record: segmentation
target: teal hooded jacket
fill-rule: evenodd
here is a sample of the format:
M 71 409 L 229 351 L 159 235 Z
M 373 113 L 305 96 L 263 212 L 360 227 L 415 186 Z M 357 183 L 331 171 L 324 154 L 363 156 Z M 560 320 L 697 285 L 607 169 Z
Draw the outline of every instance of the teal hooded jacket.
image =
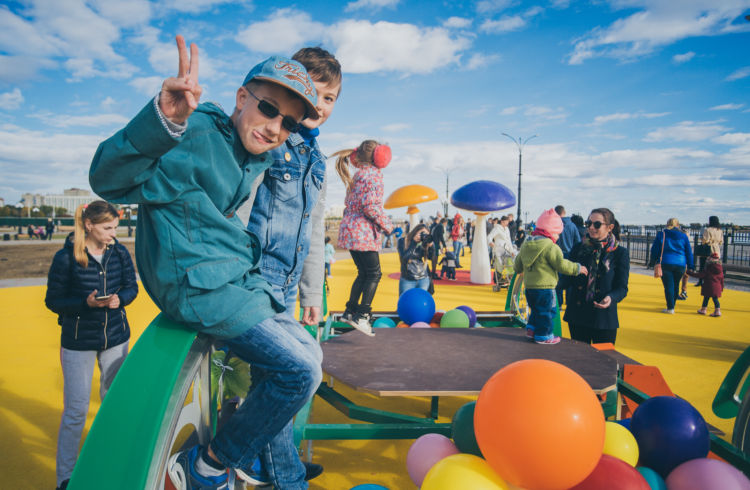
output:
M 172 136 L 161 122 L 153 101 L 147 105 L 121 130 L 100 144 L 91 165 L 89 179 L 93 190 L 109 202 L 138 204 L 136 262 L 144 287 L 157 305 L 167 316 L 192 328 L 222 338 L 232 338 L 285 308 L 273 298 L 270 284 L 257 272 L 261 252 L 258 238 L 246 230 L 234 211 L 248 198 L 254 179 L 273 163 L 268 153 L 253 156 L 244 147 L 230 118 L 216 104 L 201 103 L 189 118 L 186 131 L 178 137 Z

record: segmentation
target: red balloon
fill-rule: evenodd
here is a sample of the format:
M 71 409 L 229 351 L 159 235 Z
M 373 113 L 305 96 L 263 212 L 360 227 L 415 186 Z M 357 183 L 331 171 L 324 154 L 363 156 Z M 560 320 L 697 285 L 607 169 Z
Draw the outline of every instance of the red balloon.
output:
M 592 473 L 582 482 L 570 490 L 599 490 L 603 489 L 612 490 L 650 490 L 650 486 L 641 473 L 632 466 L 619 459 L 604 453 L 599 462 Z

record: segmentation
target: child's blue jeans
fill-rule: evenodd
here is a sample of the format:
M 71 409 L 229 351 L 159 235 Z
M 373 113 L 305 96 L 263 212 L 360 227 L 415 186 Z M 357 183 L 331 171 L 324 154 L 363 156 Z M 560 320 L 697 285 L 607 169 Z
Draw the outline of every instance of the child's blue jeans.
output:
M 556 293 L 555 289 L 525 289 L 525 294 L 527 303 L 530 309 L 530 315 L 526 327 L 534 330 L 534 339 L 538 341 L 548 340 L 554 337 L 553 330 L 553 323 L 554 319 L 557 314 L 557 308 Z
M 321 361 L 322 352 L 318 343 L 299 323 L 286 313 L 280 313 L 251 327 L 240 336 L 224 341 L 233 353 L 252 365 L 252 384 L 245 401 L 228 421 L 224 424 L 211 443 L 211 448 L 224 466 L 245 468 L 251 464 L 256 456 L 263 451 L 264 466 L 276 487 L 288 489 L 304 489 L 308 487 L 304 480 L 305 470 L 299 458 L 292 436 L 292 420 L 295 415 L 314 394 L 322 379 Z

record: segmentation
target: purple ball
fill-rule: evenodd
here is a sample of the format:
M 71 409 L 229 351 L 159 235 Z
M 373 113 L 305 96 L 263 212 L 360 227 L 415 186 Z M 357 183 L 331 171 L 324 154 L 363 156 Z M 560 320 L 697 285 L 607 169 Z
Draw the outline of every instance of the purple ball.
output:
M 473 328 L 476 324 L 477 320 L 477 316 L 475 311 L 470 307 L 465 305 L 461 305 L 456 308 L 465 312 L 469 319 L 469 328 Z
M 410 325 L 410 328 L 431 328 L 431 327 L 428 323 L 421 321 L 417 322 L 416 322 Z
M 640 455 L 639 464 L 653 469 L 664 478 L 676 467 L 689 460 L 707 457 L 709 450 L 710 440 L 707 426 L 701 414 L 685 400 L 671 396 L 658 396 L 647 399 L 639 405 L 632 417 L 630 429 L 638 444 Z
M 750 480 L 738 469 L 722 461 L 706 458 L 699 458 L 682 463 L 671 472 L 666 479 L 666 485 L 669 490 L 696 490 L 710 488 L 726 490 L 745 490 L 750 489 Z

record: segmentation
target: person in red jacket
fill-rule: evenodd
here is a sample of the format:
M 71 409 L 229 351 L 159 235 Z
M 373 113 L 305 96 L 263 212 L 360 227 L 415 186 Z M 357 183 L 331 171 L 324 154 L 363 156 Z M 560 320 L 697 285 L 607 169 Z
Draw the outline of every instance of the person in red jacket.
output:
M 707 260 L 704 269 L 699 272 L 687 271 L 690 276 L 699 278 L 702 282 L 701 289 L 701 293 L 703 297 L 702 307 L 697 312 L 698 314 L 707 315 L 707 308 L 709 299 L 713 300 L 715 311 L 709 315 L 715 317 L 721 316 L 720 304 L 718 299 L 721 295 L 724 288 L 724 277 L 722 264 L 718 253 L 714 252 Z
M 391 233 L 394 226 L 384 212 L 383 203 L 384 189 L 381 170 L 387 166 L 391 158 L 390 148 L 373 140 L 365 140 L 354 150 L 342 150 L 331 155 L 337 157 L 336 169 L 347 188 L 345 202 L 345 208 L 339 230 L 338 247 L 349 250 L 358 271 L 358 275 L 353 282 L 350 294 L 342 320 L 368 335 L 373 335 L 370 322 L 371 304 L 382 274 L 380 266 L 379 253 L 382 244 L 381 233 Z M 349 172 L 351 165 L 358 170 L 352 177 Z

